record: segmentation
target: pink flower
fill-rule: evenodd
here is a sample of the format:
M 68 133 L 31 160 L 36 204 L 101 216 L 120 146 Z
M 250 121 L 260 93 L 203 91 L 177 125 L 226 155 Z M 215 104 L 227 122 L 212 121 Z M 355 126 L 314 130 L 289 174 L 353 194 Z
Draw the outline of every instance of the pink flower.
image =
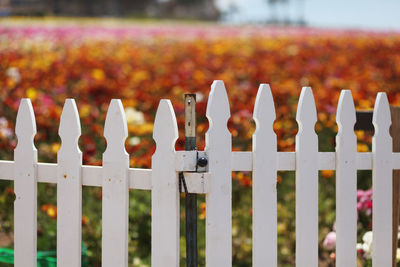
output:
M 370 189 L 365 191 L 363 190 L 358 190 L 357 193 L 357 201 L 358 199 L 357 206 L 357 212 L 364 211 L 367 216 L 370 216 L 372 213 L 372 188 Z
M 336 234 L 335 232 L 332 232 L 328 233 L 323 242 L 323 245 L 326 249 L 331 250 L 335 248 L 336 244 Z

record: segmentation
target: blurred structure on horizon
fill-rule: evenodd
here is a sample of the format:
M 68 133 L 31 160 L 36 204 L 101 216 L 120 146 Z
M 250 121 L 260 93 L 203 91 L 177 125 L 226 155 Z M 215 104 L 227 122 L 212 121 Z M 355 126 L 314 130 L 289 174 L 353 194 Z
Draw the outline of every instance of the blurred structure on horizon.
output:
M 239 23 L 251 23 L 272 25 L 295 26 L 305 26 L 308 24 L 306 20 L 305 13 L 306 0 L 254 0 L 250 2 L 245 2 L 241 0 L 215 0 L 217 6 L 221 12 L 221 20 L 226 22 Z M 252 14 L 248 13 L 251 9 Z
M 104 16 L 127 17 L 143 17 L 166 18 L 193 19 L 208 20 L 218 20 L 221 14 L 212 0 L 137 0 L 133 1 L 129 0 L 0 0 L 0 16 L 22 15 L 35 16 L 53 15 L 54 16 Z

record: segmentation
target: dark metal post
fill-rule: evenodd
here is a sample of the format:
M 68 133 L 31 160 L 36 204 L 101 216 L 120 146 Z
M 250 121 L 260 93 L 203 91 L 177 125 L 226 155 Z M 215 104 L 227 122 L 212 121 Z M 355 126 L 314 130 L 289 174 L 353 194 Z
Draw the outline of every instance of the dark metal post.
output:
M 197 267 L 197 263 L 198 259 L 197 254 L 197 198 L 196 194 L 192 193 L 187 193 L 185 200 L 186 228 L 186 259 L 187 267 Z M 196 111 L 195 113 L 196 99 L 195 94 L 185 94 L 185 150 L 196 150 Z

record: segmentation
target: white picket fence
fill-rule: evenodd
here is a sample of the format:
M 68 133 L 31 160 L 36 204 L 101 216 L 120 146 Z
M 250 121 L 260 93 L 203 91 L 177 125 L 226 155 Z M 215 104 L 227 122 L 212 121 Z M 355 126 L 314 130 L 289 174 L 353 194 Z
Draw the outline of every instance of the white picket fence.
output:
M 13 161 L 0 161 L 0 179 L 14 180 L 16 198 L 14 210 L 15 254 L 15 266 L 20 267 L 36 266 L 37 215 L 37 182 L 57 183 L 57 256 L 58 266 L 81 266 L 81 232 L 82 186 L 99 186 L 103 187 L 102 206 L 102 265 L 111 267 L 128 266 L 128 239 L 129 189 L 152 190 L 152 267 L 179 266 L 179 197 L 177 172 L 184 171 L 189 192 L 206 194 L 206 267 L 232 267 L 232 171 L 253 171 L 253 267 L 277 266 L 277 198 L 276 185 L 277 171 L 296 171 L 296 267 L 318 267 L 318 170 L 336 170 L 337 228 L 336 267 L 356 267 L 357 210 L 356 205 L 357 170 L 373 169 L 373 267 L 390 267 L 392 262 L 392 169 L 400 169 L 400 153 L 392 153 L 392 140 L 388 130 L 391 124 L 389 104 L 385 93 L 378 93 L 373 116 L 375 130 L 372 152 L 357 153 L 357 138 L 353 130 L 356 119 L 351 92 L 343 89 L 338 105 L 337 120 L 339 130 L 336 140 L 336 152 L 318 152 L 318 138 L 313 128 L 318 118 L 311 88 L 303 88 L 299 101 L 296 119 L 299 125 L 295 152 L 278 152 L 276 135 L 273 130 L 273 123 L 276 117 L 273 98 L 268 85 L 262 83 L 257 94 L 254 111 L 256 130 L 253 136 L 253 152 L 232 152 L 232 138 L 227 126 L 230 112 L 227 94 L 222 81 L 215 81 L 212 86 L 206 113 L 210 126 L 206 136 L 205 154 L 209 159 L 208 172 L 196 174 L 196 151 L 175 151 L 174 146 L 178 136 L 177 122 L 170 100 L 161 100 L 156 114 L 153 137 L 156 143 L 156 151 L 152 159 L 152 169 L 129 168 L 129 155 L 125 152 L 124 144 L 127 137 L 127 125 L 121 100 L 112 100 L 106 118 L 104 133 L 107 143 L 107 148 L 103 155 L 103 167 L 82 165 L 82 154 L 78 147 L 78 139 L 81 133 L 78 111 L 73 99 L 67 99 L 61 116 L 59 132 L 62 142 L 57 164 L 39 163 L 33 141 L 36 130 L 35 119 L 30 99 L 22 99 L 15 124 L 18 143 Z

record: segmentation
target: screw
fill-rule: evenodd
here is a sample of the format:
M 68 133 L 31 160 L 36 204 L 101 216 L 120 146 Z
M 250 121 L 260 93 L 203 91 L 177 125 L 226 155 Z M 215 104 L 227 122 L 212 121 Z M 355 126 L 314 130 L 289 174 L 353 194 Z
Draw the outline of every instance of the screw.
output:
M 198 166 L 203 167 L 207 166 L 208 162 L 207 158 L 203 157 L 199 157 L 201 158 L 198 158 L 197 163 Z

